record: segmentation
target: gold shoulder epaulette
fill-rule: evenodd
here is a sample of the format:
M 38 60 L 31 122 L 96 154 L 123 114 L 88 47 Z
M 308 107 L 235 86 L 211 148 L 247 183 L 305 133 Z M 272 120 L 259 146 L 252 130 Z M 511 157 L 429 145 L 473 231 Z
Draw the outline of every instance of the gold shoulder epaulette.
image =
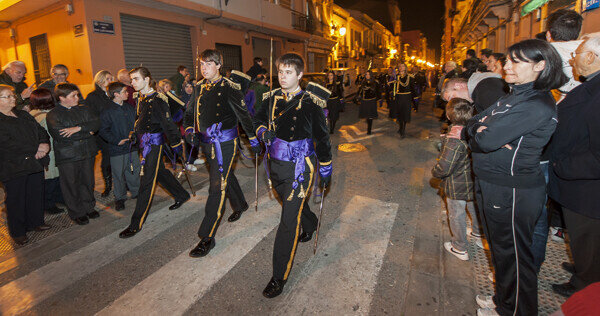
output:
M 249 81 L 251 81 L 251 77 L 248 75 L 240 71 L 236 70 L 232 70 L 231 73 L 237 75 L 246 79 Z
M 263 101 L 269 98 L 273 95 L 278 91 L 282 89 L 280 88 L 276 88 L 278 89 L 274 89 L 274 90 L 263 93 Z
M 223 77 L 223 78 L 228 85 L 237 90 L 241 90 L 241 85 L 237 83 L 236 83 L 229 79 L 225 77 Z
M 157 97 L 161 99 L 166 103 L 168 104 L 168 97 L 162 93 L 158 92 L 157 95 Z
M 176 96 L 169 91 L 166 92 L 166 93 L 168 97 L 172 98 L 174 100 L 179 104 L 182 106 L 185 106 L 185 103 Z M 168 104 L 168 99 L 167 102 Z
M 319 107 L 324 108 L 327 106 L 327 100 L 331 94 L 331 91 L 324 87 L 318 84 L 313 82 L 309 82 L 305 91 L 309 96 L 313 102 L 319 106 Z
M 309 91 L 305 91 L 306 94 L 308 94 L 312 101 L 319 106 L 319 107 L 324 108 L 327 106 L 327 101 L 321 98 Z

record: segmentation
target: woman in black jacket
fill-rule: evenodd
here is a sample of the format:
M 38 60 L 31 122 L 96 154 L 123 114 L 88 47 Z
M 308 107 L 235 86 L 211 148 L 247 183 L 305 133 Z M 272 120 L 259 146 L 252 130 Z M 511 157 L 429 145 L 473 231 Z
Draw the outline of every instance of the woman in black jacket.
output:
M 326 88 L 332 92 L 327 102 L 327 105 L 330 134 L 334 134 L 336 122 L 339 118 L 339 113 L 341 109 L 341 102 L 343 98 L 343 88 L 342 83 L 338 81 L 334 72 L 331 70 L 328 74 Z
M 95 90 L 88 94 L 85 100 L 85 104 L 99 120 L 101 114 L 104 109 L 112 104 L 112 102 L 107 93 L 107 85 L 114 80 L 113 74 L 106 70 L 101 70 L 94 76 Z M 101 169 L 105 184 L 105 188 L 101 195 L 103 197 L 107 197 L 110 193 L 112 186 L 112 176 L 110 166 L 110 161 L 109 146 L 107 142 L 98 135 L 96 133 L 96 142 L 102 155 L 101 162 Z
M 390 110 L 390 118 L 396 119 L 399 126 L 398 133 L 403 137 L 405 137 L 406 124 L 410 122 L 411 118 L 411 111 L 413 103 L 413 98 L 415 95 L 415 80 L 413 76 L 407 73 L 407 68 L 405 64 L 400 64 L 398 67 L 398 74 L 396 79 L 392 84 L 392 94 L 391 98 L 392 100 Z
M 546 199 L 544 177 L 540 167 L 540 159 L 542 151 L 552 135 L 557 124 L 555 103 L 549 91 L 558 88 L 567 80 L 562 70 L 561 58 L 552 46 L 544 41 L 533 39 L 516 43 L 509 48 L 505 67 L 507 83 L 511 84 L 511 92 L 471 120 L 467 128 L 473 161 L 473 168 L 482 196 L 485 233 L 490 244 L 496 281 L 494 297 L 478 295 L 476 299 L 485 314 L 494 309 L 499 315 L 537 315 L 537 274 L 531 247 L 534 228 Z
M 44 172 L 44 165 L 48 164 L 49 137 L 44 128 L 29 114 L 25 111 L 15 109 L 16 103 L 16 96 L 13 87 L 5 85 L 0 85 L 0 145 L 0 180 L 4 186 L 6 195 L 5 201 L 9 233 L 15 242 L 20 245 L 29 242 L 25 232 L 33 230 L 42 231 L 51 227 L 44 224 Z
M 70 218 L 80 225 L 88 224 L 88 218 L 96 218 L 100 214 L 95 210 L 94 185 L 94 161 L 97 151 L 96 141 L 92 135 L 98 131 L 100 122 L 97 116 L 93 114 L 87 106 L 78 106 L 80 92 L 77 86 L 69 83 L 58 84 L 55 90 L 55 94 L 60 104 L 50 111 L 46 118 L 49 132 L 52 136 L 56 162 L 60 176 L 60 183 Z
M 377 81 L 373 78 L 370 69 L 365 74 L 365 78 L 361 81 L 358 93 L 359 103 L 360 101 L 359 112 L 359 118 L 365 118 L 367 122 L 367 134 L 371 134 L 373 119 L 378 118 L 377 105 L 377 101 L 380 97 L 379 88 Z

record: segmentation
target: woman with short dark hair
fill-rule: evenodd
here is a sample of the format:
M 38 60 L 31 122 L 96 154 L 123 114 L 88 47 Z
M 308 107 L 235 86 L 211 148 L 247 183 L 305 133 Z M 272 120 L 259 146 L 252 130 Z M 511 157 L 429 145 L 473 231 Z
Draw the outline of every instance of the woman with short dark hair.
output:
M 556 128 L 556 107 L 550 91 L 559 87 L 568 80 L 562 70 L 561 58 L 553 47 L 545 41 L 531 39 L 514 44 L 509 48 L 504 69 L 506 73 L 505 81 L 511 85 L 511 93 L 499 99 L 497 103 L 476 116 L 467 127 L 473 162 L 473 169 L 482 194 L 485 234 L 490 245 L 496 281 L 494 297 L 479 295 L 475 298 L 481 308 L 478 315 L 537 315 L 538 310 L 537 295 L 537 275 L 532 250 L 532 242 L 534 227 L 546 200 L 545 181 L 540 165 L 541 153 Z
M 45 196 L 44 209 L 47 214 L 55 214 L 63 212 L 65 211 L 57 207 L 57 203 L 65 204 L 60 186 L 60 181 L 58 168 L 56 167 L 54 151 L 51 149 L 48 155 L 49 159 L 49 164 L 45 170 L 44 191 Z M 31 93 L 30 100 L 31 109 L 30 113 L 44 129 L 48 130 L 46 119 L 47 113 L 55 107 L 55 100 L 51 90 L 44 88 L 38 88 Z M 52 137 L 50 137 L 50 141 L 52 141 Z
M 18 245 L 28 243 L 27 232 L 33 230 L 41 231 L 51 228 L 44 223 L 43 200 L 43 192 L 44 166 L 48 164 L 47 155 L 50 149 L 48 135 L 43 127 L 26 111 L 16 109 L 16 97 L 14 88 L 7 85 L 0 85 L 0 145 L 0 181 L 4 186 L 6 195 L 5 202 L 9 234 Z

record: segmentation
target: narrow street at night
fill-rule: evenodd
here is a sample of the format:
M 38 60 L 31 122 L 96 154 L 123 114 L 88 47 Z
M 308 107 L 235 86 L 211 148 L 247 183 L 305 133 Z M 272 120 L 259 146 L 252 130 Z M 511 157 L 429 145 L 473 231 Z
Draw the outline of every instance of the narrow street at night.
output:
M 469 250 L 473 260 L 461 261 L 443 250 L 443 242 L 449 240 L 446 211 L 430 171 L 435 162 L 440 134 L 439 112 L 433 112 L 431 92 L 427 92 L 418 113 L 414 113 L 404 140 L 396 133 L 397 125 L 387 117 L 385 106 L 379 108 L 379 119 L 375 120 L 372 135 L 366 135 L 366 123 L 357 119 L 357 106 L 349 102 L 333 137 L 335 171 L 332 186 L 325 200 L 317 254 L 313 255 L 313 240 L 299 245 L 292 272 L 282 296 L 270 300 L 263 298 L 261 291 L 270 277 L 273 243 L 281 209 L 280 205 L 267 190 L 264 168 L 259 169 L 259 212 L 254 211 L 254 171 L 252 162 L 241 159 L 237 162 L 237 173 L 250 208 L 236 223 L 222 222 L 216 237 L 217 245 L 207 257 L 190 259 L 188 253 L 198 241 L 196 231 L 204 213 L 208 175 L 204 167 L 192 174 L 198 195 L 178 210 L 167 210 L 171 200 L 159 187 L 146 225 L 138 235 L 126 240 L 118 238 L 118 232 L 128 225 L 134 202 L 126 201 L 126 210 L 119 212 L 110 209 L 112 198 L 99 198 L 101 216 L 86 226 L 73 225 L 66 214 L 47 216 L 54 229 L 34 236 L 34 243 L 11 251 L 5 237 L 0 258 L 0 314 L 5 315 L 182 315 L 312 315 L 475 315 L 475 294 L 493 291 L 492 283 L 486 278 L 490 270 L 485 252 L 472 244 Z M 540 275 L 540 314 L 550 314 L 564 301 L 550 291 L 548 284 L 568 279 L 567 274 L 553 267 L 566 259 L 565 245 L 549 241 L 547 258 Z M 310 207 L 316 213 L 319 206 L 311 198 Z M 228 205 L 225 217 L 232 211 Z

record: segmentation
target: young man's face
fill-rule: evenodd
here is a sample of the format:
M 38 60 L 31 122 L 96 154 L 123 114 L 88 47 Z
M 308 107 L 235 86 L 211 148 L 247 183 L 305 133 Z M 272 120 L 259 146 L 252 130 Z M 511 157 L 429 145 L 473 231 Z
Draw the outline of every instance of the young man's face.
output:
M 137 91 L 140 91 L 147 87 L 148 84 L 150 79 L 148 77 L 144 78 L 142 76 L 139 72 L 136 72 L 130 75 L 131 79 L 131 84 L 133 88 Z
M 67 107 L 73 107 L 78 105 L 79 99 L 78 95 L 78 91 L 73 91 L 70 93 L 65 97 L 59 97 L 61 104 Z
M 212 81 L 218 78 L 221 65 L 217 65 L 214 61 L 209 61 L 201 60 L 200 63 L 202 76 L 206 79 L 210 81 Z
M 298 86 L 304 72 L 297 73 L 293 65 L 288 65 L 280 64 L 278 67 L 278 79 L 282 89 L 285 90 L 293 90 Z
M 114 99 L 112 100 L 118 103 L 128 99 L 129 94 L 126 87 L 123 87 L 119 92 L 114 94 Z

